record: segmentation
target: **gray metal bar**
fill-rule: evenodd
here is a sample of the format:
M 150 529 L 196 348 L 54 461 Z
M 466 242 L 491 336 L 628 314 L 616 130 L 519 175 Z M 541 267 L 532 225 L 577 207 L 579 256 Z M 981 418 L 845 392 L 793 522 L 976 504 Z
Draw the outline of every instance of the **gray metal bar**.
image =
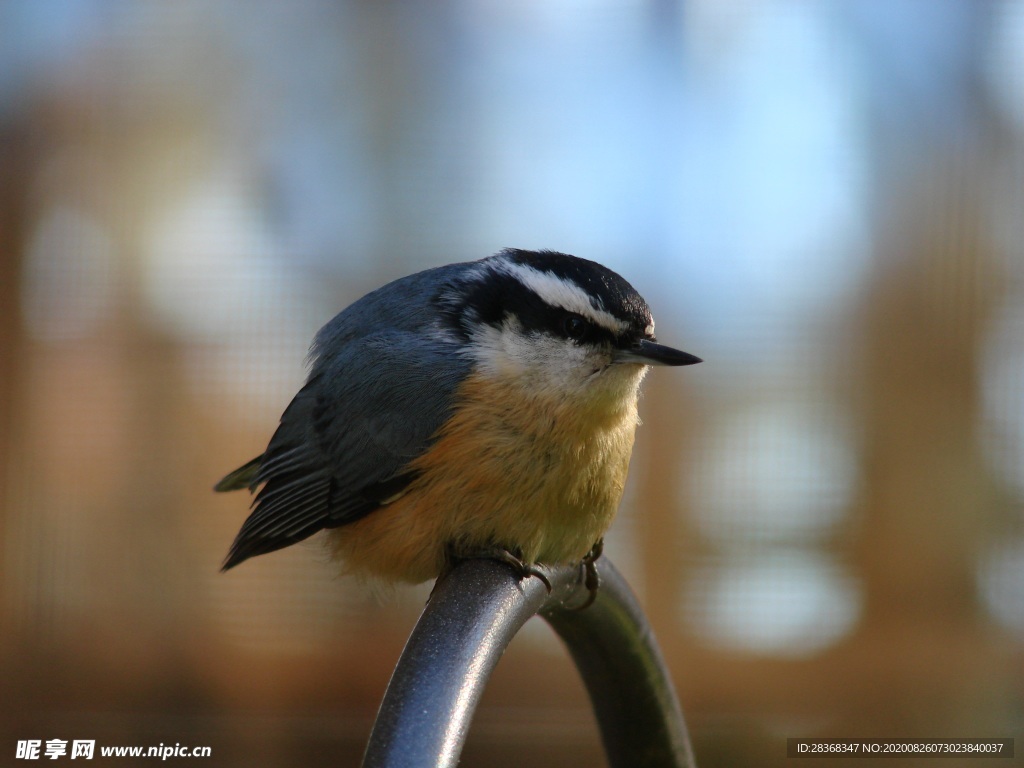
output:
M 597 564 L 602 583 L 596 599 L 589 608 L 578 612 L 547 604 L 541 610 L 541 614 L 564 641 L 582 677 L 596 714 L 609 764 L 613 768 L 694 768 L 695 763 L 679 702 L 651 628 L 628 584 L 607 558 L 601 558 Z
M 622 577 L 605 557 L 596 562 L 603 583 L 594 604 L 582 611 L 572 611 L 588 597 L 578 568 L 564 567 L 545 570 L 553 589 L 550 596 L 540 578 L 530 577 L 520 580 L 507 565 L 491 560 L 470 560 L 459 565 L 436 587 L 406 645 L 385 694 L 363 760 L 365 768 L 447 768 L 456 766 L 477 704 L 490 674 L 513 637 L 530 617 L 540 612 L 566 643 L 592 698 L 611 768 L 656 767 L 691 768 L 694 764 L 678 701 L 650 629 L 634 597 Z

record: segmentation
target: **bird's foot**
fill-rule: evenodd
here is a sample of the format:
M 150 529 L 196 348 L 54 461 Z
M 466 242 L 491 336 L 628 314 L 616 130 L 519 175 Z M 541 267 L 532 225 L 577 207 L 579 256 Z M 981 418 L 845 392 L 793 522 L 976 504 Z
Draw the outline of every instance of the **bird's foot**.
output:
M 589 607 L 595 601 L 600 585 L 600 577 L 596 568 L 596 560 L 601 557 L 603 550 L 603 538 L 597 541 L 590 550 L 583 558 L 581 564 L 584 574 L 584 584 L 588 591 L 588 596 L 585 602 L 572 610 L 583 610 Z
M 489 559 L 498 561 L 509 565 L 520 579 L 532 576 L 541 580 L 550 595 L 553 588 L 547 575 L 542 568 L 535 564 L 525 562 L 520 554 L 499 546 L 494 546 L 468 551 L 460 550 L 450 546 L 448 550 L 448 565 L 445 570 L 447 572 L 459 562 L 471 559 Z
M 480 556 L 499 561 L 507 564 L 512 567 L 521 580 L 531 575 L 542 581 L 550 595 L 553 587 L 544 571 L 535 564 L 527 563 L 520 557 L 506 549 L 499 547 L 495 547 L 483 551 Z

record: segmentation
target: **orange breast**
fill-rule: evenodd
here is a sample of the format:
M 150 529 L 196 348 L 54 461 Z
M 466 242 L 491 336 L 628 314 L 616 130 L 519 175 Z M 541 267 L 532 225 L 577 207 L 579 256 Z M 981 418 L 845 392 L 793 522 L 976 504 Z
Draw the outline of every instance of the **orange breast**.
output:
M 421 474 L 400 498 L 354 523 L 331 531 L 335 554 L 343 560 L 346 571 L 417 583 L 438 576 L 450 547 L 466 556 L 493 545 L 520 551 L 525 562 L 562 563 L 579 561 L 611 523 L 624 488 L 636 423 L 636 391 L 641 371 L 609 372 L 623 377 L 623 387 L 609 395 L 606 387 L 590 398 L 560 399 L 525 396 L 522 388 L 481 376 L 470 376 L 459 390 L 454 417 L 444 425 L 431 449 L 410 464 Z

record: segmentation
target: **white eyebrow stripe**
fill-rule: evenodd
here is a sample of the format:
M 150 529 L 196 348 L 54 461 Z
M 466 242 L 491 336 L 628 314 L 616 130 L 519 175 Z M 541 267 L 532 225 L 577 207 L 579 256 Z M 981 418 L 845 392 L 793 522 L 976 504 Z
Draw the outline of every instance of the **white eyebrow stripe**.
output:
M 588 294 L 575 283 L 558 277 L 550 273 L 540 271 L 528 266 L 512 263 L 504 260 L 499 263 L 499 268 L 517 279 L 525 286 L 536 293 L 547 304 L 573 312 L 610 331 L 617 334 L 628 330 L 629 324 L 604 310 L 594 307 Z

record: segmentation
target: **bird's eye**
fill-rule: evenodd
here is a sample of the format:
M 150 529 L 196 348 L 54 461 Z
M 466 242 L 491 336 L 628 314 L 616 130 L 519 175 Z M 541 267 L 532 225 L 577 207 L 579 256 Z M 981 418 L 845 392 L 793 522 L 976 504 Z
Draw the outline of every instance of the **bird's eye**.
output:
M 590 325 L 586 320 L 577 315 L 568 315 L 563 322 L 563 329 L 567 337 L 576 341 L 582 340 L 588 333 Z

